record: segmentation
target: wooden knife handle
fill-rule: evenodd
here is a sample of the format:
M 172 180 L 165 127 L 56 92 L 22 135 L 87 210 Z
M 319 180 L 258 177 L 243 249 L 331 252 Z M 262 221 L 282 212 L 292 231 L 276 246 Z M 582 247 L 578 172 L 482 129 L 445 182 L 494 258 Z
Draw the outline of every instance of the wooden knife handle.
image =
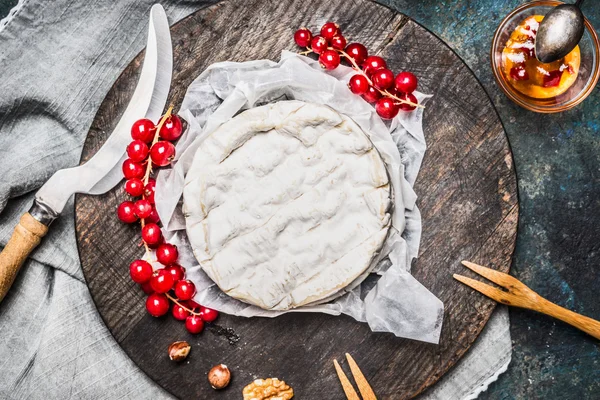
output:
M 0 255 L 0 303 L 10 288 L 20 268 L 29 255 L 37 246 L 48 231 L 48 227 L 37 220 L 28 212 L 21 217 L 18 225 L 16 226 L 10 239 Z

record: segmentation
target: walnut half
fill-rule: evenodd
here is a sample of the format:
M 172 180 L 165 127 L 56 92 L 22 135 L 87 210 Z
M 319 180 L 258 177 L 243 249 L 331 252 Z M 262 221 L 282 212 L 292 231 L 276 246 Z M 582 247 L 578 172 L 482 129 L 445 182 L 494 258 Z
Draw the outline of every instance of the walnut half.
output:
M 294 394 L 293 389 L 284 382 L 276 378 L 270 378 L 266 379 L 257 379 L 243 389 L 243 400 L 291 400 Z

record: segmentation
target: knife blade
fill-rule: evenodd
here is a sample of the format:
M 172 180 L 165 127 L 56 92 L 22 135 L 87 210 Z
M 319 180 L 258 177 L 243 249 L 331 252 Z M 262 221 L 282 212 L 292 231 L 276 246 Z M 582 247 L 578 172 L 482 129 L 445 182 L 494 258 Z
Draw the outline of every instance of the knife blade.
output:
M 97 153 L 83 165 L 57 171 L 36 193 L 34 202 L 30 210 L 22 216 L 9 241 L 0 254 L 0 303 L 9 290 L 19 269 L 28 256 L 46 234 L 52 221 L 60 215 L 70 197 L 76 193 L 100 194 L 112 189 L 122 178 L 121 165 L 125 157 L 126 145 L 131 141 L 130 128 L 135 121 L 143 117 L 157 121 L 161 115 L 166 103 L 171 83 L 172 71 L 172 47 L 168 21 L 165 11 L 159 4 L 155 4 L 150 11 L 147 45 L 143 65 L 137 86 L 125 111 L 109 138 Z
M 47 206 L 57 214 L 61 213 L 68 199 L 75 193 L 101 194 L 111 189 L 122 179 L 121 165 L 124 160 L 126 146 L 131 141 L 130 130 L 133 123 L 137 120 L 144 117 L 154 121 L 158 120 L 165 106 L 171 82 L 172 68 L 172 49 L 168 22 L 164 9 L 158 4 L 151 7 L 148 37 L 145 57 L 140 77 L 137 86 L 123 115 L 109 138 L 98 152 L 88 161 L 83 165 L 58 171 L 40 188 L 35 197 L 37 201 Z

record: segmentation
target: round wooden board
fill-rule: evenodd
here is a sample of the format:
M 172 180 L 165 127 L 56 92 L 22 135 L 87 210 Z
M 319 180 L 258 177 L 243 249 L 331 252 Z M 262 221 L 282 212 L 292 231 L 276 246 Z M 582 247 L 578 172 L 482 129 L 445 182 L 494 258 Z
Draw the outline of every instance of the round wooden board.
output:
M 393 71 L 412 70 L 420 79 L 420 90 L 434 95 L 425 110 L 424 127 L 428 148 L 415 188 L 424 223 L 420 254 L 412 269 L 414 276 L 445 303 L 445 317 L 439 346 L 398 338 L 391 334 L 371 332 L 368 326 L 345 316 L 336 317 L 318 314 L 288 314 L 274 319 L 221 316 L 217 324 L 234 329 L 241 339 L 233 346 L 214 327 L 197 336 L 188 335 L 183 324 L 170 317 L 156 319 L 144 312 L 145 294 L 129 279 L 127 263 L 141 255 L 138 227 L 119 223 L 114 210 L 126 198 L 122 184 L 103 196 L 76 196 L 77 237 L 83 269 L 96 306 L 112 334 L 135 363 L 162 387 L 180 398 L 221 399 L 241 398 L 241 389 L 257 377 L 281 377 L 293 387 L 299 399 L 340 399 L 344 396 L 333 367 L 333 359 L 339 360 L 346 369 L 344 353 L 352 353 L 381 399 L 411 398 L 433 384 L 464 355 L 481 331 L 495 307 L 493 302 L 452 279 L 452 273 L 471 275 L 459 262 L 465 258 L 508 272 L 515 243 L 518 214 L 517 187 L 511 152 L 501 122 L 487 94 L 467 66 L 437 37 L 408 18 L 385 7 L 366 0 L 345 1 L 291 0 L 268 2 L 257 0 L 226 0 L 203 9 L 173 26 L 174 72 L 170 102 L 179 105 L 190 82 L 210 64 L 225 60 L 241 61 L 265 58 L 278 60 L 282 49 L 296 50 L 292 37 L 294 30 L 303 25 L 315 30 L 328 19 L 339 23 L 347 38 L 361 41 L 373 52 L 385 57 Z M 138 55 L 112 87 L 97 114 L 83 148 L 82 163 L 91 157 L 107 138 L 128 103 L 136 83 L 143 55 Z M 232 384 L 223 392 L 211 390 L 205 377 L 211 366 L 225 362 L 233 371 Z M 175 340 L 188 340 L 194 347 L 186 363 L 176 365 L 167 358 L 167 346 Z

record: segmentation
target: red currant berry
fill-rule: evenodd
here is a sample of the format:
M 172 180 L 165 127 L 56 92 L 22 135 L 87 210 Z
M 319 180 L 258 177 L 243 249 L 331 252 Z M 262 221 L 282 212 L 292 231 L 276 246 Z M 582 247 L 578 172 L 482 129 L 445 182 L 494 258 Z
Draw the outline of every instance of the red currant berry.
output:
M 329 70 L 332 70 L 338 67 L 340 63 L 340 57 L 338 53 L 334 50 L 329 49 L 322 52 L 319 57 L 319 62 L 322 68 Z
M 524 80 L 528 80 L 529 76 L 527 71 L 523 66 L 519 65 L 518 66 L 512 67 L 510 71 L 510 76 L 515 80 L 519 81 Z
M 129 158 L 134 162 L 142 162 L 147 158 L 149 150 L 147 144 L 140 140 L 133 140 L 128 146 L 126 150 Z
M 165 293 L 172 289 L 175 282 L 174 281 L 172 276 L 167 270 L 161 269 L 151 278 L 150 283 L 153 290 L 157 293 Z
M 149 295 L 153 293 L 154 293 L 154 291 L 151 286 L 149 281 L 146 282 L 142 283 L 140 286 L 142 290 L 143 290 L 145 294 Z
M 362 95 L 363 99 L 370 103 L 374 103 L 381 98 L 382 95 L 381 95 L 379 91 L 372 86 L 369 86 L 366 93 Z
M 147 261 L 141 260 L 134 260 L 130 265 L 130 274 L 133 281 L 137 283 L 141 284 L 146 282 L 152 278 L 153 273 L 153 269 L 151 265 Z
M 404 93 L 399 96 L 400 99 L 409 101 L 415 104 L 418 104 L 418 101 L 416 97 L 411 93 Z M 415 106 L 405 103 L 401 103 L 399 106 L 401 110 L 406 111 L 411 111 L 417 108 Z
M 302 28 L 298 30 L 297 30 L 294 35 L 294 39 L 297 45 L 301 47 L 307 47 L 310 45 L 312 38 L 312 33 L 306 28 Z
M 181 136 L 182 132 L 182 123 L 180 118 L 177 115 L 173 114 L 166 119 L 161 128 L 159 133 L 160 137 L 166 140 L 171 141 L 177 140 Z
M 321 36 L 328 40 L 331 40 L 334 36 L 342 34 L 341 33 L 341 31 L 339 27 L 336 23 L 330 22 L 326 22 L 322 27 L 320 32 Z
M 153 223 L 158 224 L 156 223 L 160 222 L 160 218 L 155 208 L 153 208 L 151 213 L 145 220 L 146 223 Z
M 548 73 L 548 75 L 544 75 L 543 80 L 543 87 L 555 87 L 559 85 L 563 72 L 564 71 L 558 70 L 553 70 Z M 525 74 L 528 79 L 527 72 L 525 70 Z M 511 71 L 512 73 L 512 68 Z
M 144 185 L 142 180 L 138 178 L 134 178 L 126 181 L 125 187 L 125 191 L 132 196 L 136 197 L 141 196 L 144 192 Z
M 368 52 L 365 46 L 359 43 L 351 43 L 346 47 L 345 52 L 353 59 L 356 64 L 360 66 L 364 63 L 368 56 Z
M 400 72 L 396 77 L 395 83 L 395 87 L 401 92 L 406 93 L 411 93 L 416 90 L 418 84 L 418 80 L 416 76 L 409 72 Z
M 172 265 L 164 269 L 166 270 L 172 275 L 175 282 L 184 279 L 185 275 L 185 268 L 178 264 L 172 264 Z
M 350 78 L 348 85 L 353 94 L 362 95 L 367 92 L 369 88 L 369 84 L 367 78 L 361 74 L 356 74 Z
M 145 170 L 142 164 L 134 162 L 130 159 L 126 159 L 123 164 L 122 169 L 123 174 L 126 179 L 131 179 L 136 178 L 140 179 L 144 176 Z
M 172 314 L 175 319 L 180 320 L 185 320 L 190 314 L 187 310 L 182 307 L 181 305 L 175 304 L 172 309 Z
M 158 225 L 154 223 L 147 223 L 142 229 L 142 238 L 146 244 L 151 245 L 159 245 L 162 240 L 162 234 L 160 229 Z
M 145 199 L 141 199 L 137 201 L 136 201 L 134 205 L 134 211 L 137 216 L 141 219 L 145 219 L 145 218 L 149 217 L 152 212 L 153 208 L 149 201 Z
M 155 202 L 155 189 L 156 183 L 155 179 L 151 178 L 149 178 L 148 182 L 144 187 L 144 196 L 150 203 L 154 204 Z
M 123 222 L 128 223 L 132 223 L 137 221 L 138 219 L 134 211 L 134 203 L 129 201 L 124 201 L 118 206 L 117 215 L 119 219 Z
M 157 317 L 164 315 L 168 312 L 169 308 L 169 301 L 167 297 L 163 294 L 154 293 L 149 295 L 146 301 L 146 309 L 152 316 Z
M 391 96 L 400 97 L 403 93 L 399 91 L 393 86 L 391 88 L 387 89 L 387 91 Z
M 156 128 L 154 124 L 151 120 L 147 119 L 141 119 L 133 123 L 131 130 L 131 135 L 134 140 L 140 140 L 146 143 L 150 143 L 154 139 Z
M 175 283 L 175 293 L 178 299 L 183 300 L 190 300 L 196 294 L 196 289 L 194 283 L 189 280 L 181 280 Z
M 395 104 L 394 100 L 388 97 L 383 97 L 377 101 L 375 108 L 378 115 L 383 119 L 392 119 L 398 114 L 399 110 L 399 106 Z
M 152 244 L 147 244 L 149 248 L 154 249 L 156 249 L 160 244 L 164 243 L 164 237 L 161 236 L 158 243 Z
M 340 35 L 335 35 L 331 40 L 331 47 L 338 50 L 343 50 L 346 46 L 347 42 L 344 36 Z
M 203 332 L 202 331 L 204 327 L 204 323 L 202 320 L 200 316 L 195 315 L 191 315 L 186 318 L 185 326 L 188 331 L 189 332 L 193 334 L 199 334 L 197 333 Z
M 384 59 L 378 56 L 368 56 L 362 66 L 364 72 L 369 76 L 371 76 L 375 71 L 383 68 L 387 68 L 387 65 Z
M 189 301 L 185 301 L 185 303 L 186 307 L 192 310 L 192 311 L 199 310 L 201 306 L 199 304 L 192 300 L 187 300 Z
M 208 308 L 201 306 L 200 307 L 200 312 L 202 319 L 206 322 L 212 322 L 218 318 L 219 312 L 213 309 Z
M 535 47 L 528 48 L 524 47 L 521 47 L 519 52 L 523 55 L 525 63 L 528 59 L 535 57 Z M 532 45 L 534 44 L 534 40 L 535 39 L 531 38 L 526 41 L 530 42 Z
M 176 262 L 178 257 L 178 251 L 176 246 L 168 243 L 164 243 L 159 246 L 156 251 L 156 256 L 158 261 L 162 264 L 166 266 L 170 265 Z
M 153 163 L 161 167 L 168 165 L 173 159 L 175 155 L 175 146 L 171 142 L 165 141 L 158 141 L 151 147 L 150 152 L 150 157 Z
M 383 68 L 378 70 L 373 73 L 371 78 L 375 87 L 381 90 L 385 90 L 388 89 L 394 85 L 394 77 L 393 72 L 386 68 Z
M 326 39 L 321 36 L 314 36 L 311 42 L 311 47 L 313 52 L 317 54 L 320 54 L 327 49 L 328 44 Z

